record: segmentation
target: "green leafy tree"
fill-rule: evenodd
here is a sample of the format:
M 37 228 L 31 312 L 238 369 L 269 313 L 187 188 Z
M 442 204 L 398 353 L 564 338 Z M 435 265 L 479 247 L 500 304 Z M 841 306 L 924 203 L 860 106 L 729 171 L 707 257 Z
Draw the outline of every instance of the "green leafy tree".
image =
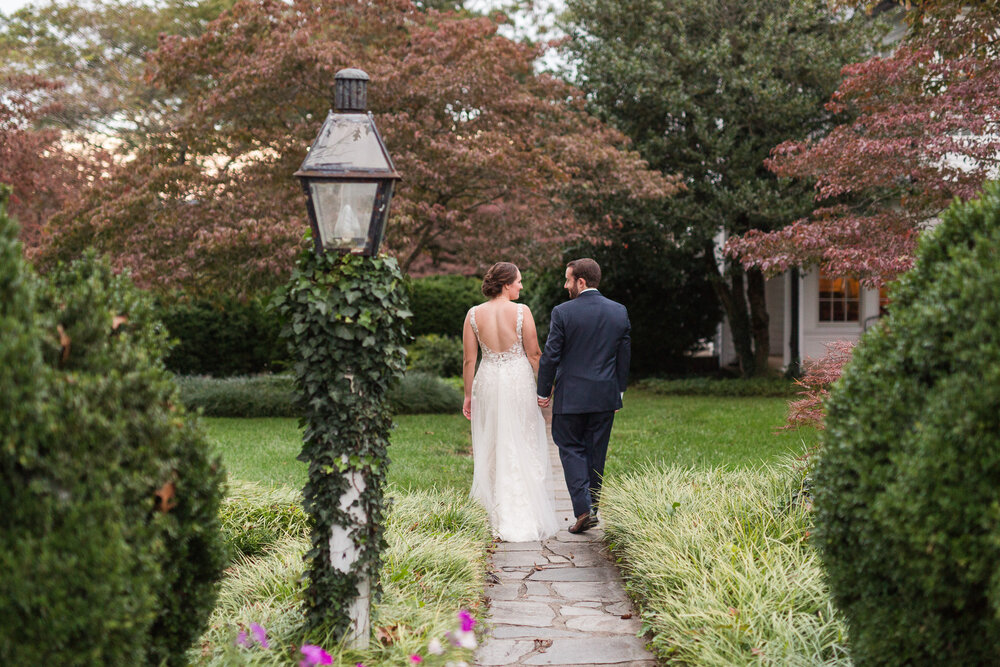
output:
M 663 233 L 698 257 L 727 316 L 745 376 L 765 371 L 770 349 L 763 273 L 724 259 L 715 249 L 720 238 L 742 234 L 752 229 L 776 230 L 807 214 L 813 205 L 809 184 L 778 179 L 764 164 L 772 148 L 785 140 L 820 135 L 834 125 L 837 115 L 824 106 L 840 80 L 840 67 L 865 55 L 877 32 L 868 17 L 834 12 L 817 0 L 567 0 L 566 29 L 571 37 L 567 45 L 579 85 L 586 91 L 596 113 L 624 132 L 651 166 L 667 173 L 681 173 L 686 190 L 667 203 L 661 224 Z

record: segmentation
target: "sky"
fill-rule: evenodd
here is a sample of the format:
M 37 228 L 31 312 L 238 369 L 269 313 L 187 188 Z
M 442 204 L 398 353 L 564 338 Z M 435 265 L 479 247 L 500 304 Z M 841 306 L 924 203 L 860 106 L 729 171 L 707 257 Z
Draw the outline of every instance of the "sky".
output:
M 0 0 L 0 13 L 8 14 L 28 3 L 28 0 Z

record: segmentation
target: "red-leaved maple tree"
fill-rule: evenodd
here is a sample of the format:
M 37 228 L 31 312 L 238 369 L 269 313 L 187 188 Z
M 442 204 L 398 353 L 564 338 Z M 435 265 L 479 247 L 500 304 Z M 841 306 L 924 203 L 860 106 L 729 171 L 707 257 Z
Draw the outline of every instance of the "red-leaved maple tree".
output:
M 540 49 L 498 36 L 499 19 L 423 11 L 408 0 L 361 2 L 354 0 L 245 0 L 208 25 L 203 35 L 187 38 L 164 36 L 149 63 L 149 80 L 181 101 L 175 125 L 158 135 L 54 223 L 59 229 L 49 257 L 67 256 L 95 244 L 147 285 L 180 286 L 193 291 L 224 290 L 244 293 L 278 284 L 291 268 L 307 227 L 302 189 L 293 176 L 329 108 L 334 74 L 343 67 L 360 67 L 370 74 L 369 106 L 403 179 L 394 197 L 386 244 L 407 270 L 423 260 L 479 266 L 501 259 L 537 264 L 552 261 L 568 239 L 599 236 L 591 221 L 603 219 L 597 208 L 608 197 L 662 198 L 676 192 L 676 181 L 653 171 L 626 145 L 625 137 L 585 113 L 579 91 L 532 68 Z
M 57 88 L 58 84 L 38 77 L 25 75 L 9 75 L 0 79 L 0 183 L 13 187 L 8 211 L 19 221 L 21 239 L 29 253 L 41 243 L 41 229 L 44 223 L 93 178 L 101 163 L 98 153 L 93 151 L 73 153 L 64 148 L 62 132 L 51 128 L 35 128 L 34 122 L 54 110 L 45 101 L 48 93 Z
M 794 266 L 818 265 L 831 274 L 856 276 L 869 286 L 882 286 L 910 266 L 918 233 L 955 198 L 967 199 L 978 193 L 984 181 L 997 176 L 1000 152 L 1000 4 L 994 0 L 976 3 L 948 2 L 914 2 L 906 14 L 908 31 L 890 54 L 844 68 L 844 80 L 827 106 L 834 111 L 850 110 L 857 114 L 853 122 L 839 126 L 822 138 L 801 142 L 787 142 L 775 148 L 767 166 L 781 176 L 814 179 L 819 206 L 810 218 L 773 232 L 752 231 L 729 242 L 728 251 L 749 267 L 759 267 L 773 275 Z
M 757 267 L 774 276 L 792 267 L 818 266 L 830 274 L 856 276 L 869 288 L 888 283 L 911 266 L 918 236 L 954 198 L 969 199 L 977 194 L 986 180 L 997 177 L 1000 149 L 1000 2 L 964 3 L 945 0 L 907 3 L 907 32 L 890 54 L 846 67 L 843 82 L 827 105 L 833 111 L 851 110 L 856 116 L 851 123 L 839 126 L 824 137 L 802 142 L 785 142 L 774 149 L 767 164 L 777 175 L 814 180 L 818 207 L 810 217 L 773 232 L 752 231 L 727 243 L 727 252 L 741 260 L 746 267 Z M 836 344 L 803 378 L 803 399 L 790 405 L 789 425 L 822 424 L 822 403 L 827 387 L 839 377 L 841 368 L 850 359 L 851 343 Z

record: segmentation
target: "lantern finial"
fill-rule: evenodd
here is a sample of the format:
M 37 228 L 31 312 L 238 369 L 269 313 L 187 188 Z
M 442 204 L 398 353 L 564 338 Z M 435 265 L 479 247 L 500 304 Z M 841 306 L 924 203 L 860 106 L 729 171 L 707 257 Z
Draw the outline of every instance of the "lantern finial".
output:
M 351 68 L 342 70 L 336 73 L 334 87 L 334 111 L 342 113 L 362 113 L 366 111 L 367 105 L 367 85 L 370 78 L 363 70 Z

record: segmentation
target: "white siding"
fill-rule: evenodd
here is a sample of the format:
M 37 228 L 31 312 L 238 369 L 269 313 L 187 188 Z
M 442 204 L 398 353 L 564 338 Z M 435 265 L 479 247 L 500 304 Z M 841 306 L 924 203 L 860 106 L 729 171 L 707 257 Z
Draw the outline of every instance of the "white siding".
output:
M 801 306 L 800 347 L 803 363 L 807 365 L 810 360 L 818 359 L 826 354 L 828 343 L 842 340 L 857 341 L 863 332 L 866 319 L 877 317 L 879 312 L 878 291 L 862 289 L 860 295 L 860 317 L 858 322 L 820 322 L 818 305 L 819 297 L 819 286 L 818 271 L 814 270 L 803 276 L 801 293 Z

